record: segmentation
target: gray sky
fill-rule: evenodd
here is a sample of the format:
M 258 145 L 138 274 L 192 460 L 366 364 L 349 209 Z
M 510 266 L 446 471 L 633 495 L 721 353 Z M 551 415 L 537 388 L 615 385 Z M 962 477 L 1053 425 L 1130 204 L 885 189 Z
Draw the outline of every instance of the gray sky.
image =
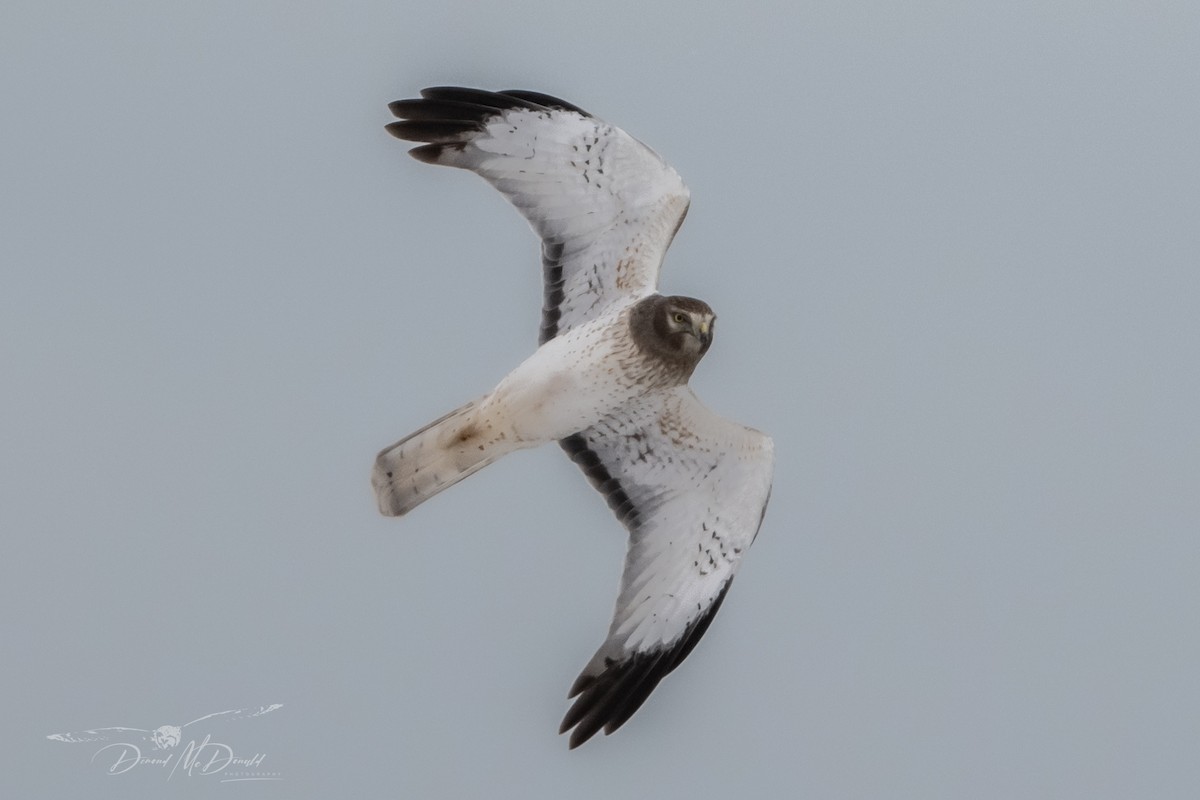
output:
M 0 12 L 0 376 L 0 498 L 7 551 L 0 566 L 7 700 L 0 730 L 0 785 L 13 797 L 704 797 L 933 798 L 1194 797 L 1200 742 L 1200 491 L 1200 146 L 1200 13 L 1194 4 L 1049 3 L 739 3 L 708 12 L 691 3 L 350 3 L 7 3 Z M 440 83 L 555 93 L 630 131 L 672 162 L 692 188 L 692 210 L 667 260 L 662 289 L 708 299 L 721 317 L 718 339 L 692 383 L 713 409 L 773 434 L 779 458 L 764 530 L 706 639 L 620 732 L 570 753 L 556 732 L 569 685 L 605 634 L 625 543 L 602 499 L 555 447 L 513 455 L 399 521 L 377 516 L 367 477 L 377 449 L 488 388 L 534 347 L 541 299 L 536 241 L 513 210 L 474 175 L 417 164 L 384 130 L 387 102 Z M 108 776 L 88 745 L 48 741 L 47 734 L 110 726 L 147 728 L 274 702 L 283 709 L 215 731 L 282 774 L 282 782 L 226 783 L 143 768 Z

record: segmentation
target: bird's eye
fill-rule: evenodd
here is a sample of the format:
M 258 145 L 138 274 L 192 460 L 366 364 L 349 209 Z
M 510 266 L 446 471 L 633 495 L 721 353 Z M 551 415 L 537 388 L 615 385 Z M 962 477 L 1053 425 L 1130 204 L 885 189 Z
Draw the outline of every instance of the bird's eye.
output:
M 674 321 L 677 323 L 684 323 L 686 320 L 684 313 L 676 312 L 673 316 Z

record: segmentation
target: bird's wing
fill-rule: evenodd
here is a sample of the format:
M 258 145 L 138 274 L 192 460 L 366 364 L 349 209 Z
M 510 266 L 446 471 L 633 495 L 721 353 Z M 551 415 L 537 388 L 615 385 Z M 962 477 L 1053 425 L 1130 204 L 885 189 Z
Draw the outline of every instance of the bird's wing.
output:
M 227 720 L 256 717 L 270 712 L 282 707 L 282 704 L 271 704 L 273 705 L 239 709 L 235 709 L 209 714 L 186 723 L 182 727 L 186 727 L 195 723 L 216 718 L 221 718 Z
M 473 89 L 442 87 L 422 90 L 422 98 L 392 102 L 388 108 L 403 121 L 390 123 L 387 130 L 400 139 L 427 143 L 409 151 L 421 161 L 468 169 L 484 177 L 516 206 L 542 240 L 544 299 L 540 343 L 598 315 L 615 302 L 627 302 L 656 290 L 661 261 L 688 209 L 689 193 L 678 174 L 652 150 L 619 129 L 560 99 L 518 89 L 496 93 Z
M 661 679 L 682 662 L 703 635 L 724 598 L 744 552 L 753 541 L 762 522 L 770 491 L 774 460 L 772 441 L 763 434 L 709 412 L 685 385 L 647 398 L 560 442 L 631 533 L 619 595 L 608 637 L 574 684 L 568 696 L 577 698 L 564 719 L 560 733 L 573 728 L 569 746 L 576 747 L 602 728 L 609 734 L 622 725 L 642 704 Z
M 48 739 L 72 743 L 85 742 L 116 741 L 126 740 L 131 738 L 146 739 L 145 734 L 150 732 L 145 729 L 139 729 L 124 727 L 106 727 L 102 728 L 68 733 L 47 735 Z

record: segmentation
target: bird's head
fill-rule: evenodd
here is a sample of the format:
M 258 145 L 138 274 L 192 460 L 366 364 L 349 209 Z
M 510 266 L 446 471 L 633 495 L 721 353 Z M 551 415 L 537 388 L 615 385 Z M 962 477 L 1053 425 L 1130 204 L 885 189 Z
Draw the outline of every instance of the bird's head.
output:
M 661 298 L 655 320 L 655 330 L 670 349 L 678 353 L 681 357 L 698 361 L 707 351 L 712 341 L 716 313 L 704 302 L 690 297 L 671 296 Z
M 707 304 L 692 297 L 652 295 L 642 299 L 633 306 L 630 317 L 630 328 L 637 347 L 645 354 L 665 366 L 682 383 L 686 382 L 712 342 L 715 314 Z

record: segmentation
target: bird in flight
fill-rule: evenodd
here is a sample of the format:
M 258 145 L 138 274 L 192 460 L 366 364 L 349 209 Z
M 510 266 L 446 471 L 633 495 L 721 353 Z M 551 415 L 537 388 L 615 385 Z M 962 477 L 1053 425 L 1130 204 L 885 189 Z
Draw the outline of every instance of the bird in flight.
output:
M 689 192 L 677 173 L 646 145 L 574 105 L 538 92 L 438 87 L 388 106 L 399 120 L 386 127 L 396 138 L 423 143 L 409 151 L 419 161 L 471 170 L 492 184 L 518 209 L 541 239 L 544 297 L 538 348 L 490 391 L 379 452 L 371 478 L 381 513 L 397 517 L 512 451 L 557 441 L 601 494 L 630 535 L 618 599 L 607 637 L 569 691 L 572 703 L 560 727 L 574 749 L 602 729 L 609 734 L 626 722 L 663 678 L 691 652 L 722 603 L 742 558 L 758 533 L 770 494 L 774 460 L 771 438 L 708 411 L 687 384 L 713 340 L 715 314 L 705 301 L 657 293 L 661 262 L 689 207 Z

